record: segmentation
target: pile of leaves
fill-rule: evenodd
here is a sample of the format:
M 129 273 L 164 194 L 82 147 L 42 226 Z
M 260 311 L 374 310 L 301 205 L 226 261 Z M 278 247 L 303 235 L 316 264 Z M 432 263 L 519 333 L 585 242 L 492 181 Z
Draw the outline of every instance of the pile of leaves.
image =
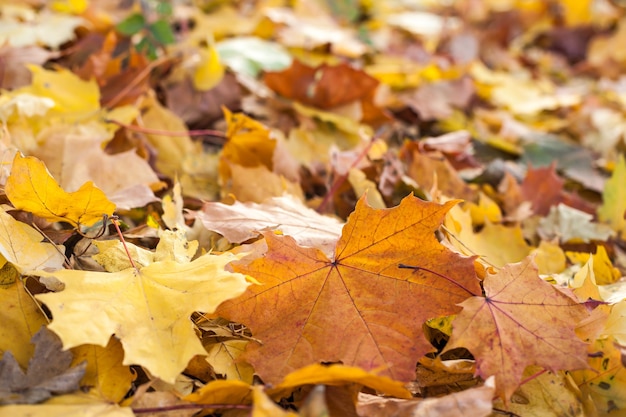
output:
M 63 416 L 201 415 L 228 416 L 565 416 L 626 415 L 626 138 L 626 6 L 613 0 L 469 0 L 421 2 L 348 0 L 137 1 L 31 0 L 0 3 L 0 185 L 0 415 Z

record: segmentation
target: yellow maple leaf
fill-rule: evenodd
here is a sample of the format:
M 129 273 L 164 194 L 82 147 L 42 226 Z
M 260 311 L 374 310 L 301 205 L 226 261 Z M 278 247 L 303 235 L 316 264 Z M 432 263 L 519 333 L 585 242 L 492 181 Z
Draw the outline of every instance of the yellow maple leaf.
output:
M 81 386 L 86 387 L 90 387 L 90 394 L 95 397 L 98 397 L 113 403 L 121 401 L 128 392 L 132 383 L 136 376 L 129 367 L 122 364 L 124 353 L 122 346 L 118 339 L 112 337 L 107 346 L 103 347 L 94 345 L 82 345 L 72 349 L 73 356 L 72 367 L 86 361 L 87 363 L 85 375 L 81 381 Z
M 62 116 L 64 120 L 69 122 L 89 115 L 100 110 L 100 91 L 98 85 L 95 80 L 85 81 L 70 71 L 63 69 L 59 69 L 58 71 L 48 70 L 35 65 L 29 65 L 28 67 L 32 74 L 32 85 L 19 89 L 18 92 L 31 94 L 38 97 L 45 97 L 54 101 L 54 106 L 51 110 L 51 114 Z
M 194 332 L 190 316 L 195 311 L 211 313 L 225 300 L 236 297 L 243 293 L 249 284 L 245 275 L 224 271 L 225 264 L 243 256 L 226 253 L 221 255 L 206 254 L 189 263 L 179 263 L 172 261 L 155 262 L 140 269 L 129 268 L 115 273 L 69 270 L 63 270 L 52 273 L 37 272 L 38 276 L 54 277 L 66 284 L 62 292 L 36 295 L 38 299 L 45 303 L 52 312 L 53 320 L 49 328 L 60 336 L 66 349 L 88 343 L 105 347 L 114 333 L 121 341 L 125 351 L 124 364 L 138 364 L 143 366 L 153 375 L 172 383 L 194 355 L 207 354 Z
M 29 341 L 41 327 L 46 324 L 46 320 L 38 305 L 28 293 L 23 282 L 19 280 L 8 281 L 4 267 L 0 271 L 1 277 L 0 281 L 0 315 L 0 357 L 9 350 L 21 366 L 26 368 L 34 352 L 34 347 Z
M 103 215 L 112 215 L 115 209 L 115 205 L 107 199 L 106 195 L 90 181 L 82 185 L 77 191 L 69 193 L 63 190 L 50 174 L 43 162 L 33 157 L 24 157 L 18 152 L 13 161 L 13 165 L 5 187 L 6 195 L 16 208 L 32 213 L 49 221 L 55 222 L 57 221 L 66 222 L 77 228 L 82 225 L 91 226 L 102 219 Z
M 62 250 L 51 243 L 43 241 L 43 236 L 35 229 L 27 224 L 17 220 L 0 207 L 0 267 L 6 262 L 10 262 L 20 273 L 24 274 L 33 270 L 46 268 L 52 270 L 61 269 L 65 260 Z
M 193 81 L 195 88 L 201 91 L 208 91 L 217 85 L 222 79 L 225 73 L 225 69 L 220 60 L 219 55 L 212 40 L 210 40 L 207 47 L 201 47 L 198 51 L 200 61 L 193 74 Z
M 229 164 L 235 164 L 247 167 L 251 167 L 266 166 L 271 172 L 273 168 L 273 158 L 276 142 L 271 136 L 270 130 L 261 123 L 250 118 L 242 113 L 236 113 L 234 114 L 224 107 L 223 110 L 227 125 L 226 137 L 229 138 L 222 151 L 219 171 L 223 181 L 225 182 L 231 178 L 230 174 Z
M 626 178 L 626 162 L 623 156 L 620 156 L 610 179 L 607 180 L 602 195 L 603 199 L 603 203 L 598 209 L 597 215 L 600 221 L 610 225 L 615 231 L 619 232 L 622 238 L 626 237 L 626 220 L 623 218 L 626 211 L 626 193 L 623 185 Z

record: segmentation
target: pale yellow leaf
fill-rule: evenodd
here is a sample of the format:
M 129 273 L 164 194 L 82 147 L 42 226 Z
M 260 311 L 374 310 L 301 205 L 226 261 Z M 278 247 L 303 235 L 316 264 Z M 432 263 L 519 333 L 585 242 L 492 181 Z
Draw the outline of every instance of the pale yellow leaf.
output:
M 225 69 L 220 60 L 220 58 L 213 42 L 208 42 L 208 47 L 200 47 L 198 51 L 199 58 L 199 62 L 194 72 L 192 77 L 195 88 L 201 91 L 207 91 L 216 86 L 222 79 L 225 73 Z
M 57 183 L 40 160 L 33 157 L 24 157 L 18 153 L 14 159 L 10 175 L 5 186 L 5 191 L 12 204 L 18 209 L 25 210 L 50 221 L 60 221 L 69 223 L 75 227 L 83 225 L 90 226 L 101 220 L 104 215 L 112 215 L 115 209 L 115 205 L 109 201 L 102 191 L 97 188 L 90 182 L 83 184 L 77 191 L 70 193 L 65 192 Z
M 0 207 L 0 254 L 9 262 L 11 262 L 20 273 L 25 274 L 33 270 L 42 269 L 56 270 L 62 268 L 65 258 L 63 254 L 65 250 L 63 246 L 56 246 L 52 243 L 44 242 L 45 238 L 37 230 L 25 223 L 18 221 Z
M 227 341 L 215 343 L 208 346 L 208 354 L 206 359 L 212 366 L 216 373 L 223 375 L 228 379 L 240 380 L 251 384 L 255 370 L 247 363 L 238 359 L 243 353 L 248 342 L 247 340 L 227 340 Z
M 115 334 L 121 341 L 125 351 L 124 364 L 137 364 L 146 367 L 151 374 L 172 384 L 194 355 L 202 355 L 206 353 L 194 331 L 190 316 L 195 311 L 211 313 L 225 300 L 236 297 L 243 293 L 249 284 L 244 275 L 225 271 L 226 264 L 241 257 L 227 253 L 220 255 L 206 254 L 189 263 L 181 264 L 171 261 L 156 262 L 137 270 L 131 268 L 114 273 L 67 270 L 58 271 L 53 274 L 38 272 L 39 276 L 53 276 L 65 283 L 65 289 L 58 293 L 41 294 L 36 296 L 50 309 L 54 318 L 49 328 L 60 336 L 66 349 L 86 343 L 103 346 L 107 344 L 111 335 Z

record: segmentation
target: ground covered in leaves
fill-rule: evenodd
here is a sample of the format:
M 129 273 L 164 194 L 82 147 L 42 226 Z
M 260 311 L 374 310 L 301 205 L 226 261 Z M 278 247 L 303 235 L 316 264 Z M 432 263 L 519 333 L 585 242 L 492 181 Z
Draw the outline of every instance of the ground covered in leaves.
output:
M 0 200 L 0 416 L 456 416 L 626 416 L 626 107 L 626 5 L 616 0 L 508 0 L 406 1 L 328 0 L 188 1 L 31 0 L 0 2 Z

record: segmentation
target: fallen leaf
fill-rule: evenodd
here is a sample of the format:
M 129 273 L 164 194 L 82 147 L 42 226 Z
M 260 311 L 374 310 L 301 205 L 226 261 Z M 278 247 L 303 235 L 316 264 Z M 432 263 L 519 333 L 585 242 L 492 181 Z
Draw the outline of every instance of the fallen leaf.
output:
M 258 236 L 261 232 L 270 231 L 280 231 L 282 234 L 292 236 L 300 246 L 317 247 L 330 256 L 341 233 L 342 223 L 336 219 L 328 216 L 324 216 L 307 207 L 299 200 L 290 195 L 285 195 L 278 197 L 272 197 L 259 204 L 252 202 L 242 203 L 238 201 L 231 205 L 215 202 L 208 202 L 204 204 L 202 210 L 195 213 L 196 218 L 200 220 L 207 229 L 220 233 L 231 242 L 240 243 Z
M 499 399 L 494 402 L 493 407 L 499 409 L 504 409 L 519 416 L 532 417 L 559 417 L 563 416 L 576 417 L 586 417 L 581 396 L 576 385 L 569 375 L 563 372 L 554 373 L 548 372 L 537 375 L 543 369 L 536 367 L 528 367 L 522 377 L 527 378 L 532 378 L 518 389 L 515 393 L 512 401 L 507 404 Z
M 565 243 L 574 241 L 587 243 L 592 240 L 604 241 L 614 234 L 613 230 L 607 225 L 592 222 L 593 216 L 589 214 L 560 203 L 556 206 L 551 206 L 548 215 L 540 219 L 539 223 L 538 232 L 542 239 L 549 240 L 558 237 L 561 242 Z
M 192 78 L 195 88 L 201 91 L 208 91 L 217 85 L 222 79 L 225 73 L 225 69 L 220 60 L 220 57 L 213 41 L 208 41 L 206 47 L 199 47 L 197 54 L 199 58 L 197 65 L 193 73 Z
M 16 47 L 12 47 L 8 45 L 3 45 L 0 49 L 0 62 L 2 62 L 4 73 L 0 82 L 0 87 L 6 90 L 13 90 L 30 84 L 31 80 L 31 74 L 27 68 L 26 64 L 41 65 L 57 54 L 40 47 L 34 46 Z
M 104 215 L 111 216 L 115 208 L 114 204 L 109 201 L 102 191 L 97 188 L 90 182 L 85 183 L 75 192 L 67 193 L 59 186 L 41 161 L 33 157 L 25 157 L 18 153 L 14 158 L 11 173 L 6 183 L 5 191 L 12 204 L 18 209 L 25 210 L 50 221 L 59 221 L 66 222 L 79 229 L 80 225 L 91 226 L 102 219 Z
M 375 211 L 361 199 L 345 225 L 332 261 L 316 249 L 299 247 L 290 236 L 280 237 L 270 233 L 265 234 L 269 249 L 263 257 L 248 264 L 234 263 L 234 270 L 250 275 L 263 284 L 257 288 L 252 288 L 243 296 L 220 307 L 216 314 L 248 325 L 255 337 L 264 344 L 248 344 L 246 358 L 265 381 L 275 382 L 288 373 L 303 366 L 322 361 L 341 361 L 345 364 L 369 370 L 382 368 L 380 373 L 401 380 L 412 380 L 417 359 L 432 348 L 422 334 L 421 325 L 426 319 L 458 312 L 456 305 L 470 295 L 479 293 L 472 260 L 453 253 L 439 244 L 434 235 L 445 214 L 456 202 L 441 205 L 424 202 L 410 195 L 396 208 Z M 428 298 L 430 302 L 416 305 L 415 300 Z
M 18 92 L 31 94 L 40 97 L 48 98 L 54 101 L 54 106 L 50 111 L 51 115 L 60 117 L 66 122 L 70 122 L 83 119 L 96 113 L 100 108 L 100 94 L 98 86 L 94 80 L 88 81 L 84 81 L 70 71 L 63 69 L 57 71 L 49 70 L 33 65 L 28 66 L 32 74 L 32 82 L 30 86 L 24 87 L 18 90 Z
M 184 400 L 194 403 L 203 404 L 250 404 L 252 400 L 252 386 L 245 382 L 237 380 L 215 380 L 210 382 L 198 390 L 184 397 Z
M 611 306 L 611 310 L 607 320 L 603 334 L 608 335 L 615 339 L 620 345 L 626 345 L 626 300 L 623 300 Z
M 91 121 L 77 125 L 57 124 L 43 129 L 37 137 L 41 144 L 30 153 L 44 162 L 50 173 L 64 190 L 72 191 L 76 190 L 87 181 L 91 181 L 113 202 L 112 196 L 122 197 L 130 189 L 134 189 L 136 194 L 119 199 L 123 205 L 129 205 L 141 195 L 136 187 L 141 186 L 145 187 L 156 186 L 159 182 L 159 178 L 147 161 L 138 155 L 134 149 L 110 155 L 102 148 L 113 136 L 101 122 Z M 131 208 L 144 206 L 148 202 L 153 201 L 157 198 L 152 194 L 141 199 Z
M 278 405 L 270 399 L 264 391 L 262 386 L 256 385 L 252 386 L 253 406 L 250 415 L 253 417 L 297 417 L 301 414 L 285 410 Z
M 54 244 L 44 241 L 45 239 L 40 232 L 27 224 L 17 220 L 0 207 L 0 253 L 4 259 L 12 264 L 20 273 L 25 274 L 34 270 L 40 269 L 57 270 L 62 268 L 65 261 L 63 246 L 55 246 Z
M 189 404 L 181 399 L 173 392 L 161 391 L 155 391 L 151 392 L 145 392 L 138 396 L 134 397 L 131 406 L 136 416 L 140 410 L 157 410 L 161 409 L 164 411 L 153 411 L 148 414 L 154 417 L 190 417 L 197 413 L 198 409 L 185 409 L 184 406 Z
M 98 403 L 84 404 L 71 404 L 65 405 L 61 404 L 29 405 L 31 406 L 21 405 L 5 406 L 0 409 L 0 417 L 28 416 L 33 417 L 134 417 L 135 415 L 129 407 L 121 407 L 116 404 L 108 404 Z
M 228 127 L 226 133 L 228 140 L 224 146 L 221 155 L 220 172 L 223 179 L 230 178 L 228 174 L 228 164 L 237 164 L 246 167 L 251 167 L 264 166 L 271 171 L 273 167 L 273 156 L 276 145 L 276 140 L 271 137 L 271 131 L 264 125 L 250 118 L 242 113 L 232 113 L 228 110 L 224 108 L 225 117 Z
M 413 92 L 403 94 L 401 98 L 404 103 L 418 114 L 421 120 L 432 120 L 445 119 L 452 116 L 455 109 L 465 109 L 468 105 L 475 92 L 475 87 L 473 81 L 468 77 L 463 77 L 457 80 L 447 81 L 440 81 L 423 85 Z
M 291 67 L 280 72 L 269 72 L 264 75 L 264 81 L 267 86 L 282 96 L 299 102 L 303 104 L 323 109 L 329 109 L 349 103 L 356 100 L 361 100 L 368 96 L 378 85 L 378 81 L 361 70 L 356 69 L 345 63 L 334 66 L 324 64 L 316 68 L 305 65 L 295 59 Z
M 6 263 L 0 271 L 0 323 L 0 353 L 11 351 L 19 366 L 26 368 L 34 352 L 34 346 L 30 343 L 31 339 L 41 327 L 47 323 L 46 319 L 36 302 L 27 291 L 22 280 L 18 280 L 19 274 Z M 8 279 L 6 270 L 13 270 L 14 274 L 13 279 Z
M 62 344 L 58 337 L 44 327 L 43 327 L 33 336 L 32 341 L 35 346 L 34 354 L 28 365 L 28 371 L 24 373 L 11 352 L 5 352 L 0 363 L 0 404 L 4 405 L 11 404 L 32 404 L 41 402 L 55 395 L 68 393 L 79 389 L 79 383 L 85 372 L 86 363 L 83 363 L 74 367 L 70 367 L 73 355 L 69 352 L 62 351 Z
M 583 392 L 589 394 L 600 412 L 604 415 L 608 415 L 612 412 L 626 408 L 626 367 L 623 363 L 620 351 L 613 338 L 597 339 L 589 348 L 590 355 L 589 360 L 589 365 L 591 369 L 572 372 L 572 376 Z
M 363 393 L 359 394 L 357 406 L 358 416 L 363 417 L 387 416 L 404 417 L 454 417 L 463 415 L 480 416 L 489 416 L 492 412 L 492 399 L 494 395 L 494 380 L 491 376 L 482 387 L 473 388 L 439 398 L 425 399 L 404 399 L 386 398 Z
M 276 30 L 277 38 L 284 46 L 297 48 L 308 49 L 329 45 L 333 53 L 353 58 L 357 58 L 367 52 L 369 48 L 358 38 L 357 33 L 353 29 L 340 26 L 332 16 L 328 15 L 320 4 L 308 3 L 298 13 L 284 7 L 265 8 L 264 13 L 273 23 L 280 25 Z
M 382 209 L 387 207 L 382 196 L 378 190 L 375 183 L 367 178 L 366 174 L 361 169 L 353 168 L 349 171 L 347 179 L 353 188 L 356 196 L 360 197 L 365 196 L 369 206 L 376 209 Z
M 626 237 L 626 219 L 623 218 L 626 211 L 626 194 L 623 185 L 626 180 L 626 162 L 623 156 L 620 156 L 610 179 L 606 182 L 605 187 L 602 193 L 603 203 L 598 209 L 598 219 L 602 222 L 609 224 L 613 229 L 618 232 L 622 238 Z
M 257 77 L 261 71 L 280 71 L 290 66 L 292 62 L 292 58 L 288 51 L 278 43 L 272 42 L 256 37 L 239 37 L 222 40 L 216 44 L 216 48 L 219 53 L 220 59 L 232 70 L 236 73 L 243 74 L 252 77 Z
M 408 164 L 407 174 L 418 183 L 421 189 L 428 192 L 436 186 L 445 196 L 460 198 L 471 201 L 476 200 L 477 192 L 469 186 L 466 182 L 462 180 L 458 173 L 441 153 L 437 152 L 424 153 L 420 152 L 417 143 L 406 143 L 401 152 L 401 156 Z
M 528 257 L 521 262 L 507 265 L 495 274 L 488 274 L 483 281 L 485 297 L 472 297 L 461 303 L 463 310 L 453 321 L 453 332 L 444 352 L 461 346 L 467 348 L 476 358 L 477 374 L 484 378 L 496 375 L 496 393 L 507 402 L 520 383 L 525 368 L 530 365 L 539 365 L 551 371 L 581 369 L 587 368 L 586 344 L 576 337 L 574 327 L 588 315 L 585 308 L 539 277 L 532 258 Z
M 164 134 L 159 134 L 151 133 L 146 135 L 149 142 L 154 148 L 156 152 L 156 166 L 158 170 L 169 177 L 174 178 L 182 172 L 186 172 L 183 168 L 184 161 L 197 152 L 190 137 L 186 135 L 173 137 L 167 135 L 167 132 L 185 132 L 187 128 L 184 122 L 171 111 L 164 107 L 152 96 L 149 96 L 143 100 L 141 105 L 144 110 L 142 117 L 142 121 L 144 125 L 158 131 L 163 131 Z
M 520 225 L 508 226 L 486 222 L 480 232 L 474 232 L 470 213 L 458 206 L 452 208 L 446 217 L 445 224 L 447 229 L 455 238 L 451 239 L 451 243 L 462 253 L 468 255 L 478 255 L 485 263 L 498 267 L 502 267 L 508 263 L 519 262 L 530 253 L 531 247 L 526 243 Z M 502 236 L 507 236 L 506 251 L 502 247 Z
M 194 355 L 202 355 L 206 353 L 194 332 L 189 316 L 195 311 L 210 313 L 223 301 L 241 294 L 249 284 L 244 275 L 224 271 L 225 265 L 237 258 L 230 253 L 220 255 L 206 254 L 189 263 L 182 264 L 171 261 L 155 262 L 138 270 L 131 268 L 114 273 L 67 270 L 63 270 L 50 274 L 38 272 L 38 276 L 52 276 L 65 283 L 65 289 L 57 293 L 40 294 L 36 296 L 52 311 L 53 320 L 49 327 L 62 338 L 65 349 L 88 343 L 105 347 L 114 333 L 121 341 L 125 352 L 124 365 L 137 364 L 144 366 L 155 376 L 172 383 Z M 91 321 L 84 321 L 86 312 L 90 313 Z
M 621 278 L 621 273 L 618 269 L 614 267 L 608 254 L 605 247 L 601 245 L 598 245 L 595 255 L 587 252 L 566 252 L 567 258 L 573 263 L 584 264 L 588 262 L 589 258 L 593 257 L 593 268 L 596 282 L 602 286 L 613 283 Z
M 120 341 L 113 336 L 105 347 L 93 345 L 81 345 L 72 349 L 74 358 L 71 364 L 76 365 L 86 361 L 85 374 L 81 381 L 81 386 L 88 387 L 91 395 L 113 403 L 118 403 L 127 395 L 136 376 L 129 366 L 123 365 L 124 352 Z
M 234 195 L 238 201 L 249 202 L 262 203 L 269 198 L 282 196 L 286 194 L 294 196 L 295 198 L 304 199 L 303 191 L 298 183 L 289 181 L 281 175 L 275 173 L 269 170 L 266 166 L 262 165 L 254 167 L 247 167 L 235 164 L 230 164 L 229 168 L 232 179 L 222 187 L 222 193 Z
M 410 398 L 411 394 L 404 386 L 402 382 L 392 380 L 387 377 L 377 375 L 371 372 L 367 372 L 360 368 L 335 364 L 329 365 L 312 364 L 301 368 L 285 376 L 283 380 L 268 391 L 270 395 L 276 395 L 279 393 L 292 390 L 300 386 L 309 385 L 344 385 L 348 383 L 352 383 L 373 389 L 379 392 L 399 398 Z
M 530 167 L 521 185 L 521 191 L 523 198 L 527 201 L 531 202 L 534 213 L 538 215 L 544 216 L 548 215 L 551 207 L 559 204 L 562 200 L 562 191 L 565 181 L 556 174 L 556 166 L 554 163 L 548 167 L 540 168 L 534 168 Z
M 248 364 L 239 360 L 245 350 L 248 341 L 244 340 L 226 340 L 226 341 L 214 343 L 207 346 L 207 356 L 206 361 L 209 363 L 216 373 L 223 375 L 228 380 L 234 379 L 249 383 L 252 383 L 254 375 L 254 369 Z
M 84 19 L 78 16 L 73 16 L 63 13 L 55 13 L 48 11 L 37 15 L 27 21 L 17 19 L 17 16 L 3 16 L 2 21 L 2 31 L 0 34 L 0 44 L 6 43 L 15 47 L 20 47 L 40 45 L 49 47 L 53 49 L 57 49 L 64 43 L 72 40 L 76 37 L 74 30 L 81 25 L 85 23 Z

